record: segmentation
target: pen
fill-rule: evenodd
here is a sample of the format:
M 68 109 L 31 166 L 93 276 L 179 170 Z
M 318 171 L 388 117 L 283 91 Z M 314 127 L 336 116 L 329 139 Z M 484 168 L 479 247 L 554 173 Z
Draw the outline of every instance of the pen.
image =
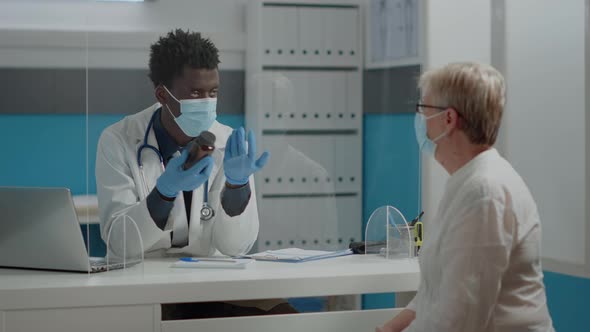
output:
M 187 257 L 182 257 L 178 260 L 186 262 L 198 262 L 199 260 L 195 258 Z
M 220 258 L 197 258 L 187 257 L 183 257 L 179 260 L 186 262 L 198 262 L 203 261 L 203 262 L 207 261 L 211 262 L 230 263 L 236 263 L 237 261 L 232 259 Z
M 419 222 L 421 218 L 424 214 L 424 211 L 422 211 L 415 219 L 410 222 L 410 226 L 414 226 L 417 222 Z

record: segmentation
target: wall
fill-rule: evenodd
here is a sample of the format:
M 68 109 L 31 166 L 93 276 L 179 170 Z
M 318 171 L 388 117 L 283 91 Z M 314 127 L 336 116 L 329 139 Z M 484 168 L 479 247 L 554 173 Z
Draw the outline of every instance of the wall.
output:
M 207 32 L 220 31 L 228 33 L 243 32 L 245 28 L 245 18 L 243 14 L 247 0 L 200 0 L 196 6 L 194 0 L 169 0 L 147 1 L 140 3 L 116 2 L 85 0 L 3 0 L 0 14 L 0 29 L 40 29 L 49 30 L 108 31 L 137 31 L 158 29 L 185 28 L 197 28 Z
M 543 227 L 543 244 L 544 268 L 554 272 L 545 272 L 545 280 L 549 308 L 557 331 L 578 331 L 587 330 L 590 323 L 586 303 L 590 295 L 590 279 L 571 276 L 559 272 L 589 277 L 588 261 L 590 230 L 588 219 L 588 157 L 588 79 L 588 1 L 523 0 L 519 1 L 505 1 L 505 70 L 508 89 L 508 100 L 503 125 L 503 147 L 506 157 L 521 174 L 529 186 L 538 205 Z
M 200 0 L 196 6 L 193 0 L 169 0 L 147 1 L 143 3 L 101 2 L 89 0 L 6 0 L 0 3 L 0 27 L 3 37 L 0 41 L 0 67 L 44 67 L 79 68 L 85 67 L 86 60 L 91 68 L 145 68 L 148 57 L 148 45 L 156 40 L 159 35 L 174 28 L 189 29 L 200 32 L 213 39 L 221 51 L 222 69 L 244 69 L 245 33 L 245 12 L 246 0 Z M 84 51 L 87 41 L 91 51 L 87 60 Z
M 587 242 L 590 237 L 587 209 L 587 148 L 586 83 L 585 22 L 585 1 L 569 1 L 564 3 L 548 0 L 537 1 L 526 0 L 506 3 L 506 78 L 508 89 L 508 101 L 504 119 L 505 147 L 505 156 L 521 174 L 529 186 L 538 205 L 544 232 L 543 247 L 545 267 L 555 271 L 590 276 L 590 266 L 584 274 L 584 265 L 589 263 Z
M 590 315 L 588 315 L 587 302 L 590 295 L 590 280 L 586 278 L 582 278 L 551 272 L 545 272 L 545 281 L 549 310 L 552 317 L 555 329 L 559 332 L 568 332 L 583 331 L 587 330 L 590 325 Z
M 491 63 L 491 9 L 489 1 L 453 0 L 455 1 L 428 1 L 426 8 L 426 50 L 425 69 L 435 68 L 451 62 L 466 61 L 478 61 L 486 63 Z M 425 212 L 424 220 L 428 222 L 436 210 L 443 191 L 448 174 L 432 157 L 422 157 L 422 207 Z

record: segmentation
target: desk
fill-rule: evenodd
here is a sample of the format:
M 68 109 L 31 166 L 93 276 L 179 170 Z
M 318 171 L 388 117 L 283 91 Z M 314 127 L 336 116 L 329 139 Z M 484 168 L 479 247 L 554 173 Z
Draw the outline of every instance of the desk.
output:
M 58 272 L 0 269 L 0 332 L 33 331 L 155 331 L 177 332 L 186 331 L 273 331 L 280 327 L 280 331 L 373 331 L 374 327 L 392 315 L 393 310 L 371 310 L 256 317 L 223 318 L 179 321 L 161 321 L 160 303 L 220 301 L 277 298 L 416 291 L 419 283 L 419 268 L 416 260 L 389 261 L 380 257 L 354 255 L 297 264 L 256 261 L 245 270 L 173 269 L 168 267 L 175 259 L 151 259 L 125 270 L 118 270 L 90 275 Z

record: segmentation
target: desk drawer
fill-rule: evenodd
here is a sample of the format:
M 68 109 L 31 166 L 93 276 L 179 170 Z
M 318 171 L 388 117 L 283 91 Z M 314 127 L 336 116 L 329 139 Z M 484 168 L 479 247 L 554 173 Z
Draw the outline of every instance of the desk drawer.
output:
M 381 310 L 346 311 L 334 312 L 267 316 L 222 318 L 174 321 L 163 321 L 161 332 L 205 332 L 209 331 L 222 332 L 273 332 L 277 331 L 286 332 L 316 331 L 329 332 L 356 331 L 361 332 L 365 331 L 372 332 L 379 326 L 401 311 L 403 309 L 385 309 Z
M 119 331 L 134 332 L 157 331 L 159 323 L 159 315 L 155 308 L 159 310 L 160 306 L 148 305 L 141 306 L 126 306 L 79 308 L 42 309 L 9 311 L 4 311 L 4 330 L 0 327 L 0 332 L 32 332 L 36 331 L 51 332 L 77 331 L 92 332 Z

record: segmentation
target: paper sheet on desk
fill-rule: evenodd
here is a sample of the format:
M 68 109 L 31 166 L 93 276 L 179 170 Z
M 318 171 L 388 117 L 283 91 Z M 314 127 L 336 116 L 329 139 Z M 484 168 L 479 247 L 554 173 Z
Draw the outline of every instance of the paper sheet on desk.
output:
M 285 248 L 287 249 L 274 250 L 270 250 L 247 256 L 256 260 L 258 260 L 285 262 L 303 262 L 329 258 L 343 256 L 352 254 L 352 250 L 348 249 L 339 251 L 330 251 L 308 250 L 297 248 Z
M 215 269 L 243 269 L 247 268 L 249 264 L 254 261 L 250 259 L 236 259 L 229 261 L 221 261 L 223 260 L 216 261 L 212 260 L 190 261 L 185 261 L 181 260 L 177 261 L 170 266 L 176 268 L 192 268 Z

